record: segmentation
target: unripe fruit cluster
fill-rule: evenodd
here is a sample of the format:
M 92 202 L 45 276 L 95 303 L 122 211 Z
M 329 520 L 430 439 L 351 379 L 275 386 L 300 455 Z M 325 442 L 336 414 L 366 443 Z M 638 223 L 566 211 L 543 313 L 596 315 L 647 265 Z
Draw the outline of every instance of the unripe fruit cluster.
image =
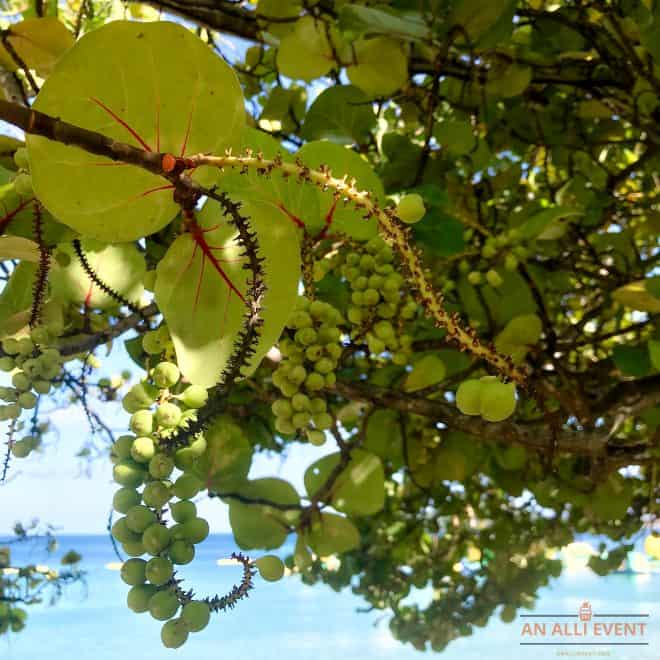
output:
M 195 556 L 195 545 L 200 543 L 208 536 L 209 526 L 206 520 L 198 516 L 196 506 L 191 500 L 205 485 L 190 469 L 195 459 L 207 449 L 203 434 L 195 437 L 187 447 L 173 449 L 166 440 L 177 428 L 187 423 L 206 402 L 208 394 L 205 388 L 181 383 L 179 369 L 175 363 L 164 361 L 157 364 L 149 373 L 149 377 L 132 387 L 123 399 L 124 408 L 131 412 L 130 429 L 135 434 L 118 437 L 111 450 L 114 480 L 122 487 L 114 494 L 113 509 L 123 515 L 112 525 L 112 533 L 130 559 L 122 566 L 121 577 L 131 588 L 127 597 L 127 605 L 135 612 L 149 612 L 156 619 L 165 622 L 160 637 L 167 648 L 177 648 L 185 642 L 190 632 L 202 630 L 208 623 L 210 611 L 207 601 L 188 601 L 176 587 L 175 566 L 189 564 Z M 166 526 L 162 513 L 166 505 L 174 524 Z
M 320 301 L 311 301 L 301 297 L 286 327 L 292 331 L 292 338 L 286 338 L 280 342 L 280 349 L 283 359 L 273 374 L 273 382 L 284 396 L 273 403 L 272 410 L 276 417 L 275 427 L 279 433 L 292 434 L 298 429 L 304 429 L 311 443 L 322 444 L 325 438 L 323 431 L 331 428 L 333 420 L 327 409 L 327 403 L 319 391 L 336 383 L 335 370 L 342 352 L 341 331 L 338 326 L 342 321 L 341 314 L 330 304 Z
M 18 148 L 14 154 L 14 162 L 20 170 L 14 179 L 14 188 L 17 194 L 22 197 L 29 197 L 33 195 L 32 177 L 29 173 L 29 159 L 27 149 L 23 148 Z
M 456 393 L 456 405 L 462 413 L 468 415 L 480 415 L 484 420 L 492 422 L 500 422 L 512 415 L 516 406 L 516 391 L 514 383 L 503 383 L 493 376 L 486 376 L 479 379 L 472 379 L 462 382 Z
M 400 331 L 396 325 L 412 319 L 416 316 L 418 305 L 403 289 L 404 277 L 396 271 L 393 265 L 394 256 L 391 248 L 380 238 L 376 237 L 367 242 L 362 250 L 355 249 L 347 253 L 337 268 L 339 275 L 348 282 L 351 292 L 351 302 L 347 311 L 348 321 L 356 327 L 351 334 L 352 338 L 364 337 L 370 353 L 379 355 L 386 351 L 390 353 L 392 362 L 399 365 L 407 365 L 411 352 L 412 337 Z
M 494 258 L 500 259 L 503 255 L 503 266 L 506 271 L 513 271 L 517 270 L 519 262 L 526 259 L 529 255 L 529 249 L 519 243 L 521 234 L 517 228 L 512 228 L 496 236 L 489 236 L 481 247 L 481 257 L 490 263 Z M 467 276 L 468 281 L 475 286 L 487 283 L 495 289 L 502 285 L 502 278 L 499 272 L 492 268 L 488 269 L 483 273 L 479 270 L 471 270 L 471 264 L 466 260 L 462 260 L 459 266 L 460 271 Z
M 0 359 L 0 370 L 11 373 L 11 386 L 0 387 L 0 399 L 7 404 L 0 406 L 0 421 L 18 419 L 24 410 L 31 410 L 35 408 L 39 395 L 49 393 L 54 379 L 59 375 L 63 363 L 63 359 L 58 349 L 49 346 L 54 337 L 49 330 L 43 327 L 37 327 L 27 336 L 19 338 L 7 337 L 2 340 L 1 345 L 4 354 Z M 38 439 L 32 438 L 15 442 L 11 452 L 17 457 L 26 457 L 38 444 Z

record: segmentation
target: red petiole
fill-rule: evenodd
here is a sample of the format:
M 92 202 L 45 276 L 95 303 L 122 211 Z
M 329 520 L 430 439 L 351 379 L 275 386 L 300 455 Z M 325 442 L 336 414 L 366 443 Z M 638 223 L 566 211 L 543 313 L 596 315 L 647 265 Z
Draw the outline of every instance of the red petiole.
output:
M 217 225 L 207 229 L 202 228 L 196 221 L 192 212 L 186 212 L 184 223 L 195 245 L 189 262 L 186 266 L 185 271 L 189 268 L 196 255 L 198 247 L 202 253 L 202 264 L 200 276 L 197 285 L 195 300 L 195 306 L 197 305 L 199 298 L 206 260 L 208 259 L 217 273 L 218 273 L 230 290 L 230 297 L 233 291 L 245 305 L 248 302 L 240 291 L 234 284 L 221 266 L 221 261 L 212 252 L 225 249 L 224 247 L 210 246 L 203 235 L 217 229 Z
M 161 166 L 164 173 L 170 173 L 177 169 L 181 171 L 195 169 L 197 166 L 193 160 L 184 156 L 190 134 L 192 119 L 192 107 L 188 117 L 186 129 L 179 157 L 169 153 L 165 153 L 162 158 Z M 152 152 L 152 149 L 136 130 L 132 128 L 129 124 L 103 102 L 95 97 L 90 97 L 90 100 L 98 106 L 116 122 L 123 127 L 146 152 Z M 158 98 L 156 113 L 156 150 L 160 152 L 160 101 Z M 124 163 L 105 163 L 94 163 L 99 166 L 119 166 Z M 144 194 L 147 194 L 161 190 L 169 189 L 171 187 L 164 187 L 162 188 L 156 188 Z
M 12 211 L 5 214 L 4 217 L 0 218 L 0 234 L 3 234 L 5 230 L 13 218 L 29 204 L 35 201 L 34 197 L 23 201 Z

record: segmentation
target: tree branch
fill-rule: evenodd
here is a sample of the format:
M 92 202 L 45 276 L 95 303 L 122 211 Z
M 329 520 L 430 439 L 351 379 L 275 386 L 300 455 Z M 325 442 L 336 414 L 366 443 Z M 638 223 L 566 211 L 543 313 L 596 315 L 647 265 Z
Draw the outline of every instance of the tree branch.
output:
M 502 442 L 544 452 L 551 451 L 553 438 L 548 425 L 543 422 L 524 425 L 507 422 L 494 423 L 485 421 L 481 418 L 463 415 L 456 408 L 441 400 L 432 400 L 374 386 L 355 383 L 337 382 L 333 390 L 348 400 L 363 400 L 379 406 L 432 418 L 445 424 L 450 428 L 476 437 L 486 442 Z M 557 452 L 610 459 L 617 463 L 626 464 L 647 461 L 649 457 L 644 453 L 648 445 L 619 445 L 610 437 L 607 429 L 595 431 L 577 431 L 565 430 L 557 436 Z M 632 383 L 622 383 L 613 390 L 614 394 L 600 404 L 621 407 L 629 406 L 628 410 L 637 410 L 643 401 L 643 407 L 660 402 L 660 376 L 655 376 Z M 639 392 L 646 392 L 642 397 Z

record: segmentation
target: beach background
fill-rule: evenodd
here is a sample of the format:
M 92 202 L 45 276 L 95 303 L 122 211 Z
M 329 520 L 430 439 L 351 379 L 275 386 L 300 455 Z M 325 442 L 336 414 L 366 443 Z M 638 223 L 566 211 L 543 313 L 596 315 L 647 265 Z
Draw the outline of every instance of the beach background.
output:
M 535 612 L 574 613 L 586 599 L 595 612 L 650 613 L 646 647 L 520 647 L 523 619 L 505 625 L 495 615 L 487 626 L 450 644 L 442 654 L 421 653 L 396 641 L 389 632 L 386 612 L 357 613 L 364 602 L 347 590 L 337 594 L 325 585 L 305 586 L 296 575 L 269 584 L 257 577 L 252 595 L 232 611 L 215 616 L 206 630 L 192 635 L 186 645 L 174 652 L 163 648 L 159 638 L 161 624 L 145 614 L 133 614 L 125 605 L 126 586 L 120 579 L 116 568 L 107 567 L 117 560 L 107 535 L 60 536 L 58 552 L 49 556 L 38 542 L 13 547 L 13 559 L 56 566 L 64 553 L 73 548 L 83 555 L 82 567 L 87 573 L 85 583 L 68 587 L 57 604 L 30 607 L 27 627 L 21 633 L 0 637 L 0 657 L 10 660 L 157 660 L 175 657 L 179 660 L 237 658 L 241 660 L 259 660 L 276 657 L 286 660 L 355 660 L 369 658 L 405 660 L 422 659 L 430 655 L 447 660 L 494 660 L 516 658 L 594 657 L 652 660 L 660 656 L 660 574 L 617 573 L 603 578 L 575 566 L 540 592 Z M 201 592 L 226 592 L 241 573 L 239 567 L 217 563 L 237 549 L 230 534 L 214 534 L 199 546 L 196 561 L 181 570 L 189 585 Z M 430 590 L 416 593 L 419 599 L 430 598 Z

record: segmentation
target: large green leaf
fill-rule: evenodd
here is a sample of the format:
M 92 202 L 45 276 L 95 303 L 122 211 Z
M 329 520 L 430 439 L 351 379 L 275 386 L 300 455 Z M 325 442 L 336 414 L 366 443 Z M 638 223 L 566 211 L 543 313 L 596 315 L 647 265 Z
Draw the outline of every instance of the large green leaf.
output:
M 95 274 L 111 289 L 132 302 L 139 301 L 144 290 L 142 282 L 146 271 L 146 265 L 143 257 L 134 244 L 123 244 L 109 245 L 93 239 L 83 239 L 81 243 L 82 251 Z M 118 306 L 118 302 L 99 288 L 91 279 L 83 267 L 71 243 L 65 243 L 58 246 L 55 256 L 57 266 L 53 268 L 50 277 L 51 288 L 53 296 L 64 301 L 99 309 L 110 309 Z
M 156 300 L 168 324 L 182 373 L 192 382 L 209 387 L 217 382 L 235 348 L 235 344 L 246 310 L 247 281 L 251 278 L 251 272 L 243 267 L 247 260 L 238 241 L 237 232 L 222 214 L 217 203 L 210 200 L 198 215 L 197 221 L 202 230 L 195 240 L 189 231 L 176 239 L 158 265 L 155 288 Z M 271 203 L 260 201 L 245 201 L 240 212 L 248 216 L 252 229 L 256 232 L 260 254 L 264 259 L 265 280 L 267 288 L 261 313 L 264 322 L 255 354 L 246 373 L 255 369 L 264 355 L 278 339 L 294 303 L 300 274 L 300 255 L 296 228 L 282 211 Z
M 651 277 L 645 280 L 645 289 L 653 296 L 660 299 L 660 276 L 654 276 L 656 277 Z
M 652 368 L 652 364 L 649 352 L 646 347 L 641 346 L 617 345 L 613 347 L 612 354 L 613 361 L 615 365 L 624 375 L 639 378 L 643 377 L 649 374 Z
M 505 327 L 497 336 L 495 340 L 495 345 L 498 351 L 511 356 L 516 364 L 521 362 L 529 351 L 538 341 L 541 335 L 543 327 L 541 320 L 536 314 L 526 314 L 514 318 L 509 321 Z
M 367 450 L 374 453 L 384 460 L 392 462 L 394 468 L 400 467 L 403 463 L 403 433 L 400 420 L 400 413 L 394 410 L 386 409 L 376 409 L 368 418 L 366 424 L 366 436 L 364 446 Z
M 261 124 L 263 120 L 274 122 L 279 122 L 282 131 L 286 133 L 294 133 L 299 126 L 305 113 L 306 103 L 306 94 L 303 88 L 298 87 L 285 89 L 278 87 L 274 87 L 270 92 L 263 106 L 263 109 L 259 118 Z
M 282 39 L 277 54 L 277 66 L 280 73 L 290 78 L 303 80 L 309 82 L 328 73 L 335 66 L 334 51 L 340 54 L 346 49 L 336 28 L 326 29 L 325 24 L 308 15 L 296 21 L 293 31 L 288 32 Z
M 42 77 L 48 76 L 52 71 L 59 58 L 74 44 L 74 37 L 61 21 L 53 17 L 29 18 L 10 26 L 7 31 L 7 40 L 20 59 L 29 69 L 33 69 Z M 0 48 L 0 62 L 4 68 L 12 71 L 21 67 L 3 44 Z
M 377 234 L 377 223 L 373 220 L 365 220 L 363 214 L 350 205 L 344 206 L 342 202 L 335 204 L 331 191 L 323 192 L 311 185 L 303 185 L 294 179 L 275 176 L 267 179 L 253 172 L 242 174 L 230 171 L 220 175 L 217 184 L 234 198 L 248 204 L 257 201 L 282 211 L 293 228 L 303 225 L 314 236 L 326 228 L 326 218 L 330 217 L 329 233 L 341 232 L 359 240 L 367 240 Z M 384 202 L 383 184 L 366 161 L 353 151 L 334 143 L 315 140 L 304 145 L 296 154 L 304 164 L 312 168 L 317 168 L 322 164 L 330 167 L 334 177 L 355 177 L 357 189 L 371 191 L 375 199 Z M 283 152 L 278 142 L 271 137 L 258 131 L 247 129 L 244 145 L 263 154 L 268 159 L 280 154 L 284 161 L 292 161 L 293 157 Z
M 481 324 L 487 324 L 487 315 L 482 300 L 487 304 L 491 314 L 497 325 L 504 325 L 514 318 L 523 315 L 533 314 L 537 312 L 537 306 L 529 286 L 519 273 L 512 271 L 508 271 L 503 268 L 494 268 L 502 280 L 502 284 L 496 288 L 486 284 L 478 287 L 481 295 L 478 294 L 478 289 L 469 283 L 466 276 L 460 276 L 457 287 L 461 301 L 469 317 Z
M 323 513 L 320 517 L 320 521 L 313 525 L 308 535 L 309 545 L 316 554 L 323 557 L 337 553 L 341 553 L 357 548 L 360 543 L 359 531 L 349 519 L 331 513 Z
M 649 340 L 648 344 L 648 348 L 649 358 L 652 365 L 655 369 L 660 370 L 660 340 Z
M 375 37 L 375 38 L 359 40 L 353 45 L 356 63 L 347 67 L 346 73 L 351 82 L 372 97 L 388 96 L 393 94 L 407 83 L 408 77 L 408 61 L 405 49 L 401 43 L 394 39 L 386 37 Z
M 367 97 L 360 89 L 351 85 L 342 85 L 327 88 L 318 96 L 309 109 L 302 130 L 302 136 L 307 140 L 316 140 L 327 139 L 342 144 L 367 143 L 369 139 L 371 130 L 376 126 L 376 119 L 372 106 Z
M 348 4 L 341 8 L 339 16 L 339 23 L 342 30 L 349 32 L 353 35 L 362 36 L 383 35 L 412 40 L 424 40 L 432 38 L 428 24 L 419 13 L 397 14 L 392 10 L 368 7 L 356 4 Z
M 470 152 L 476 145 L 476 139 L 471 124 L 465 120 L 450 120 L 439 122 L 434 129 L 433 134 L 437 141 L 453 155 L 461 155 Z
M 20 195 L 16 192 L 14 182 L 9 182 L 0 186 L 0 227 L 3 233 L 10 234 L 33 240 L 34 234 L 35 202 L 34 198 Z M 56 221 L 51 214 L 42 208 L 41 212 L 42 234 L 44 243 L 51 246 L 68 238 L 73 238 L 73 231 Z
M 512 29 L 512 21 L 517 3 L 516 0 L 491 0 L 485 3 L 480 0 L 458 0 L 450 20 L 451 24 L 462 26 L 466 32 L 471 43 L 479 42 L 483 46 L 492 32 L 497 32 L 497 38 L 504 38 L 507 32 Z M 502 34 L 498 31 L 501 25 Z
M 525 239 L 532 239 L 537 238 L 543 240 L 551 240 L 560 237 L 567 230 L 566 219 L 584 214 L 581 209 L 556 206 L 539 211 L 518 228 L 521 237 Z
M 221 416 L 215 420 L 204 433 L 206 441 L 206 451 L 196 461 L 193 470 L 204 482 L 207 488 L 220 491 L 226 491 L 234 488 L 247 478 L 252 458 L 252 448 L 241 427 L 227 417 Z
M 616 289 L 612 294 L 612 298 L 627 307 L 637 310 L 655 313 L 660 312 L 660 300 L 650 293 L 646 285 L 649 280 L 638 280 L 627 284 Z
M 351 459 L 334 482 L 330 494 L 332 505 L 338 510 L 348 514 L 367 515 L 376 513 L 382 509 L 385 495 L 383 466 L 379 458 L 374 454 L 361 450 L 354 450 L 351 455 Z M 305 472 L 304 481 L 307 492 L 311 498 L 321 489 L 339 463 L 341 457 L 340 453 L 335 453 L 326 456 L 313 463 Z
M 422 356 L 419 360 L 415 361 L 412 369 L 404 380 L 402 389 L 407 392 L 412 392 L 434 385 L 443 381 L 446 376 L 446 366 L 439 356 L 433 353 Z
M 259 0 L 258 8 L 260 17 L 263 17 L 260 22 L 267 27 L 269 33 L 281 38 L 293 29 L 295 25 L 295 21 L 285 20 L 280 19 L 292 19 L 298 16 L 302 9 L 302 0 Z
M 285 510 L 264 504 L 252 504 L 233 498 L 228 498 L 230 523 L 237 543 L 242 549 L 248 550 L 256 548 L 271 549 L 280 547 L 284 542 L 289 532 L 289 527 L 295 523 L 299 514 L 296 509 Z M 275 478 L 264 478 L 251 481 L 240 488 L 239 494 L 247 500 L 266 500 L 282 505 L 298 505 L 300 501 L 297 493 L 291 484 L 286 481 Z
M 135 146 L 174 154 L 208 152 L 219 153 L 229 146 L 238 146 L 244 121 L 243 97 L 233 70 L 205 44 L 182 26 L 168 22 L 144 23 L 116 21 L 86 35 L 61 59 L 52 75 L 46 81 L 34 105 L 37 109 Z M 35 191 L 38 197 L 57 218 L 84 235 L 104 240 L 129 241 L 153 233 L 168 223 L 178 212 L 171 190 L 163 188 L 167 181 L 142 169 L 127 165 L 113 164 L 108 160 L 31 134 L 27 139 Z M 207 183 L 214 173 L 197 171 L 194 178 Z
M 0 260 L 18 259 L 37 263 L 39 260 L 39 249 L 37 244 L 25 238 L 16 236 L 0 236 Z
M 12 316 L 19 312 L 29 309 L 32 302 L 32 297 L 33 285 L 36 272 L 36 265 L 28 262 L 21 262 L 13 271 L 7 283 L 0 294 L 0 323 L 4 323 Z

